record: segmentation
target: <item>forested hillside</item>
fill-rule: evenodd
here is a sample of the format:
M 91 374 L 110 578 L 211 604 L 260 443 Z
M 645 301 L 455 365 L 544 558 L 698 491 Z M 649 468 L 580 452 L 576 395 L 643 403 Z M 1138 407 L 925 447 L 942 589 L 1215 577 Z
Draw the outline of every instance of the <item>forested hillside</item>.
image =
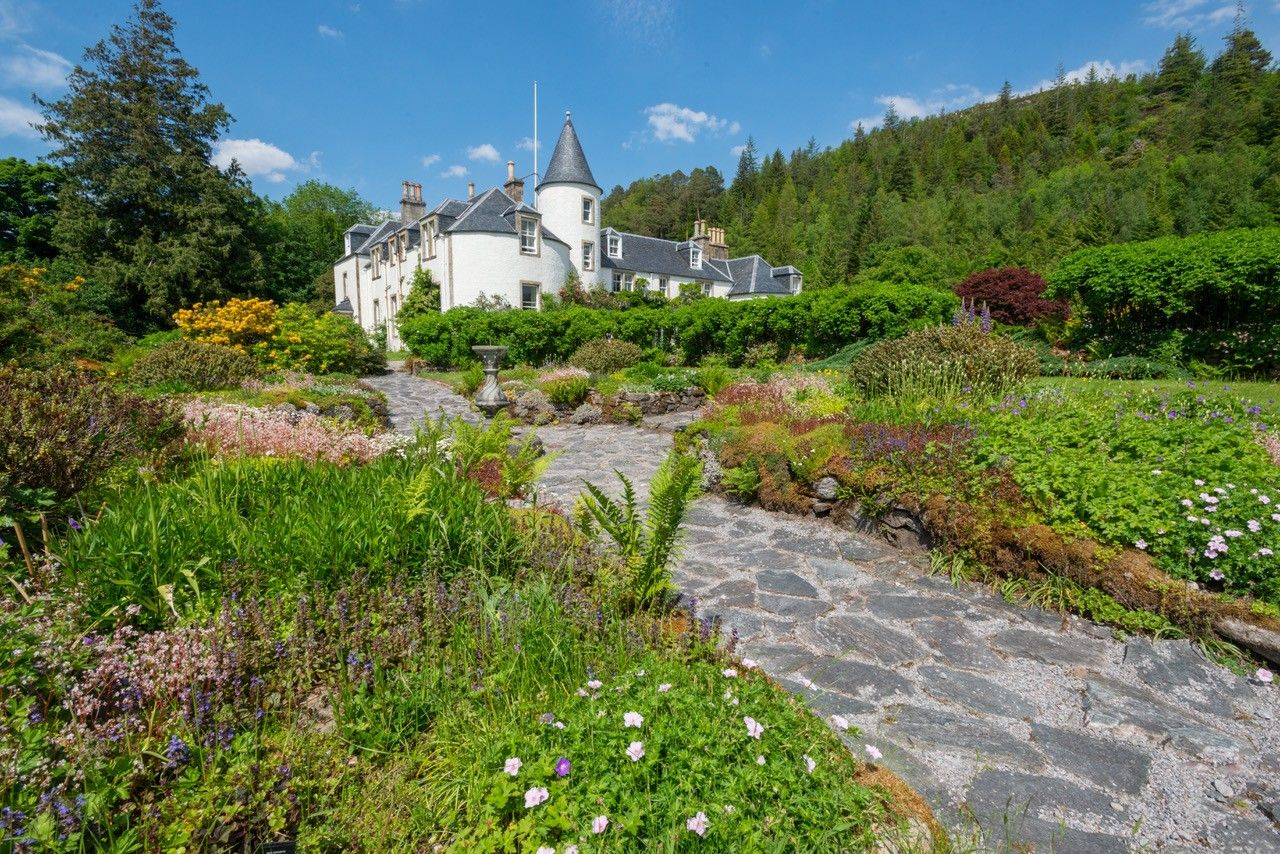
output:
M 835 149 L 819 150 L 814 141 L 785 157 L 780 150 L 765 156 L 748 143 L 729 188 L 715 167 L 638 180 L 625 189 L 616 186 L 604 202 L 604 222 L 617 228 L 674 238 L 686 236 L 697 213 L 725 227 L 734 255 L 757 252 L 774 262 L 799 265 L 809 288 L 838 284 L 879 263 L 885 249 L 918 244 L 934 254 L 910 253 L 951 279 L 987 266 L 1020 265 L 1046 272 L 1072 251 L 1089 246 L 1239 227 L 1274 225 L 1280 220 L 1280 74 L 1254 32 L 1239 24 L 1211 60 L 1189 35 L 1178 36 L 1152 73 L 1136 77 L 1068 82 L 1060 70 L 1055 87 L 1032 95 L 1015 96 L 1007 82 L 997 100 L 956 113 L 905 121 L 889 111 L 881 128 L 856 134 Z

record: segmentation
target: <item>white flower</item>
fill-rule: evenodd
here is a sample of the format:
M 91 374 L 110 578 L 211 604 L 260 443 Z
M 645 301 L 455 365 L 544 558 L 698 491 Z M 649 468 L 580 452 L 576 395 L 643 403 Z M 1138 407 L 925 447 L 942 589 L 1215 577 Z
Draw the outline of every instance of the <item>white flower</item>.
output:
M 672 687 L 670 683 L 661 683 L 657 689 L 659 693 L 665 693 L 669 691 Z
M 524 797 L 526 808 L 532 808 L 548 800 L 549 798 L 549 791 L 544 787 L 534 787 L 527 790 Z
M 609 824 L 609 819 L 604 815 L 600 815 L 595 818 L 592 823 L 592 832 L 595 834 L 603 833 L 607 828 Z
M 735 812 L 735 808 L 731 804 L 727 804 L 723 806 L 723 811 L 727 814 L 731 814 Z
M 732 668 L 727 668 L 722 671 L 723 676 L 727 678 L 734 678 L 738 675 L 736 670 Z
M 1157 476 L 1162 474 L 1162 470 L 1156 469 L 1154 469 L 1150 471 L 1152 475 L 1157 475 Z
M 831 717 L 831 721 L 838 730 L 842 731 L 846 731 L 850 728 L 850 723 L 844 716 L 837 714 L 833 714 Z
M 558 729 L 563 730 L 567 727 L 564 722 L 558 720 L 554 722 L 553 726 Z
M 646 671 L 644 669 L 640 669 L 636 671 L 636 676 L 639 677 L 643 677 L 646 675 Z
M 577 696 L 585 698 L 589 696 L 589 692 L 583 688 L 578 688 L 575 692 Z
M 744 667 L 748 669 L 753 669 L 757 667 L 757 663 L 755 660 L 748 658 L 744 658 L 741 662 Z
M 816 762 L 806 754 L 803 757 L 804 762 L 808 773 L 812 774 L 816 767 Z
M 766 764 L 766 758 L 762 755 L 758 755 L 756 758 L 756 763 L 762 766 Z
M 570 844 L 564 849 L 564 854 L 579 854 L 579 849 L 578 845 L 574 844 Z
M 1147 542 L 1143 539 L 1139 538 L 1134 544 L 1139 550 L 1147 550 L 1148 546 Z
M 545 846 L 541 846 L 537 849 L 536 854 L 555 854 L 555 848 Z
M 643 723 L 643 715 L 633 711 L 629 711 L 624 714 L 624 727 L 629 728 L 640 728 Z
M 522 765 L 521 759 L 517 757 L 510 757 L 504 764 L 504 772 L 513 777 L 517 776 Z
M 865 750 L 872 760 L 880 760 L 882 757 L 882 753 L 876 746 L 868 744 L 869 745 L 865 745 Z
M 1257 681 L 1263 684 L 1269 684 L 1273 682 L 1274 676 L 1272 672 L 1265 668 L 1259 668 L 1256 672 L 1254 676 Z
M 748 735 L 758 740 L 760 739 L 764 729 L 762 725 L 753 718 L 749 716 L 745 716 L 743 720 L 747 730 Z
M 694 817 L 687 819 L 686 824 L 687 829 L 695 833 L 700 837 L 703 837 L 709 827 L 709 822 L 707 816 L 703 811 L 698 811 Z
M 634 762 L 639 761 L 645 754 L 643 743 L 639 741 L 632 741 L 626 750 L 626 754 Z
M 603 684 L 600 680 L 592 679 L 587 683 L 587 687 L 593 690 L 599 690 Z

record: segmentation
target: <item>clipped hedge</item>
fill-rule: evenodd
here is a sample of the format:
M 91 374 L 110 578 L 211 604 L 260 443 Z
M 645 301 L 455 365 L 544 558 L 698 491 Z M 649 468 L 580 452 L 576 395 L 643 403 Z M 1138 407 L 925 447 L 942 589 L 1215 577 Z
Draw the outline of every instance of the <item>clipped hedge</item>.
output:
M 689 364 L 712 354 L 724 354 L 732 363 L 740 363 L 751 346 L 772 343 L 782 355 L 799 347 L 809 359 L 825 357 L 858 340 L 896 337 L 921 326 L 936 324 L 950 318 L 958 300 L 951 294 L 923 286 L 871 284 L 832 288 L 788 297 L 733 302 L 722 299 L 705 299 L 685 304 L 615 310 L 563 305 L 539 312 L 511 310 L 489 312 L 468 307 L 400 320 L 401 338 L 414 354 L 430 364 L 441 367 L 461 366 L 475 360 L 470 348 L 480 343 L 507 346 L 507 363 L 543 364 L 566 361 L 583 343 L 612 336 L 641 346 L 673 349 Z
M 601 374 L 610 374 L 639 364 L 645 358 L 642 348 L 631 342 L 612 339 L 602 339 L 588 342 L 577 349 L 569 359 L 569 364 L 592 373 Z
M 1085 249 L 1066 258 L 1051 275 L 1047 298 L 1067 298 L 1084 309 L 1080 327 L 1083 337 L 1097 344 L 1093 349 L 1103 355 L 1134 355 L 1184 363 L 1200 359 L 1240 373 L 1276 372 L 1280 365 L 1280 228 L 1231 230 L 1182 238 L 1174 237 Z

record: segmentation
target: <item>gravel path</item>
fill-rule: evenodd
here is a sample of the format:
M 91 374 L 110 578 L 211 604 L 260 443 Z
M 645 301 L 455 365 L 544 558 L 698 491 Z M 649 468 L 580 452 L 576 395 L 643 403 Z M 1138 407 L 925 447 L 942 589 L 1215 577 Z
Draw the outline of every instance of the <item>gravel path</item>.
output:
M 850 747 L 873 744 L 883 752 L 883 762 L 928 799 L 943 822 L 966 832 L 982 829 L 985 848 L 1021 841 L 1040 851 L 1280 852 L 1280 691 L 1251 683 L 1207 662 L 1189 642 L 1116 638 L 1110 630 L 1083 620 L 1010 605 L 979 584 L 959 587 L 926 574 L 923 563 L 881 542 L 861 538 L 821 521 L 791 517 L 706 496 L 689 513 L 687 547 L 675 580 L 703 614 L 717 614 L 740 638 L 739 651 L 825 714 L 842 714 L 864 733 Z M 670 435 L 646 428 L 546 426 L 537 431 L 549 451 L 560 451 L 542 483 L 543 496 L 569 505 L 585 479 L 613 487 L 615 468 L 627 473 L 642 491 L 670 444 Z M 367 381 L 387 394 L 396 428 L 406 430 L 425 413 L 467 413 L 466 402 L 437 384 L 394 373 Z

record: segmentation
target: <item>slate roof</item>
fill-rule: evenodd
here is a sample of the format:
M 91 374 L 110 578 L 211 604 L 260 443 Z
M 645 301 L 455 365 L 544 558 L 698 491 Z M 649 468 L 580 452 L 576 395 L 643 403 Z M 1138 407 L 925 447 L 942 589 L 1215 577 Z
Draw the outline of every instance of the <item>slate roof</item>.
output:
M 601 237 L 601 264 L 603 268 L 666 275 L 694 279 L 728 282 L 732 281 L 728 271 L 704 258 L 702 269 L 692 269 L 689 264 L 689 244 L 635 234 L 620 232 L 610 228 L 603 231 Z M 615 258 L 607 256 L 609 234 L 621 237 L 621 257 Z
M 556 183 L 571 183 L 587 185 L 603 192 L 595 180 L 567 112 L 565 122 L 545 172 L 538 187 Z
M 516 215 L 521 213 L 541 218 L 541 214 L 535 209 L 523 203 L 518 204 L 498 188 L 491 188 L 464 205 L 460 213 L 448 224 L 441 216 L 441 231 L 451 233 L 479 232 L 484 233 L 517 234 Z M 542 230 L 542 240 L 549 240 L 568 245 L 543 225 Z
M 401 223 L 395 220 L 390 220 L 379 225 L 361 245 L 356 250 L 354 254 L 368 254 L 373 247 L 385 242 L 387 237 L 396 231 L 400 227 Z
M 733 284 L 728 295 L 735 296 L 754 294 L 777 295 L 788 295 L 792 293 L 788 276 L 793 272 L 799 273 L 794 267 L 773 268 L 757 254 L 727 261 Z

